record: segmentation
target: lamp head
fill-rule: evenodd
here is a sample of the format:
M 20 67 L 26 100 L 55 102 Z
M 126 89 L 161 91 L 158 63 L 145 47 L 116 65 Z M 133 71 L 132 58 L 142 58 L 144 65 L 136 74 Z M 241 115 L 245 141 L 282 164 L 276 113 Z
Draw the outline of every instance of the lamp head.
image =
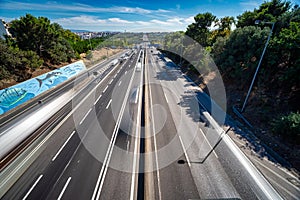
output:
M 261 20 L 255 20 L 255 24 L 257 25 L 261 23 Z

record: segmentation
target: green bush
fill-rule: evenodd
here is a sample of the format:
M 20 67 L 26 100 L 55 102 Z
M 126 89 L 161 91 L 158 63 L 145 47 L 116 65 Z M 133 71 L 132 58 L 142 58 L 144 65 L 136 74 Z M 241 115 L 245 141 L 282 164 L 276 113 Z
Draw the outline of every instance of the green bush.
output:
M 282 116 L 274 120 L 271 124 L 273 133 L 280 135 L 285 139 L 291 140 L 292 141 L 298 143 L 300 142 L 300 114 L 299 112 L 293 113 L 295 112 L 291 112 L 290 114 Z

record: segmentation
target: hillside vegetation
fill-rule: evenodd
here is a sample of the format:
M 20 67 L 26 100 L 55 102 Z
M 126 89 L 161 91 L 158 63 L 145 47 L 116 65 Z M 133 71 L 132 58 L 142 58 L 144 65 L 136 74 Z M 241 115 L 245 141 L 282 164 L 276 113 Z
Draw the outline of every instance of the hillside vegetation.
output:
M 58 23 L 51 23 L 49 19 L 45 17 L 35 17 L 27 13 L 26 15 L 9 23 L 9 31 L 13 37 L 6 36 L 6 40 L 0 39 L 0 89 L 9 85 L 26 80 L 32 77 L 34 72 L 41 69 L 48 70 L 52 69 L 58 66 L 64 65 L 80 58 L 80 53 L 86 53 L 91 49 L 93 49 L 103 42 L 105 38 L 93 38 L 89 40 L 82 40 L 80 37 L 68 30 L 63 29 Z M 2 83 L 8 83 L 6 85 Z
M 274 0 L 262 3 L 259 7 L 251 11 L 247 11 L 238 16 L 236 20 L 231 16 L 227 16 L 219 19 L 211 13 L 200 13 L 194 17 L 195 22 L 189 25 L 185 32 L 178 32 L 172 33 L 166 36 L 163 43 L 162 51 L 181 66 L 182 69 L 193 76 L 198 80 L 204 80 L 211 70 L 211 57 L 221 73 L 226 88 L 227 98 L 227 109 L 230 114 L 232 106 L 241 108 L 261 55 L 268 36 L 272 27 L 271 23 L 262 23 L 255 25 L 255 20 L 260 20 L 263 22 L 275 22 L 275 27 L 265 54 L 247 105 L 243 115 L 255 126 L 260 138 L 265 138 L 267 143 L 272 145 L 274 140 L 276 144 L 275 149 L 282 143 L 288 144 L 290 148 L 289 151 L 298 151 L 298 158 L 300 154 L 299 150 L 300 140 L 300 116 L 299 112 L 300 92 L 300 10 L 299 5 L 292 5 L 289 1 Z M 188 40 L 191 38 L 203 47 L 199 50 L 197 46 Z M 200 60 L 193 60 L 194 57 L 201 58 Z M 233 24 L 237 27 L 232 31 Z M 297 164 L 300 166 L 299 158 Z

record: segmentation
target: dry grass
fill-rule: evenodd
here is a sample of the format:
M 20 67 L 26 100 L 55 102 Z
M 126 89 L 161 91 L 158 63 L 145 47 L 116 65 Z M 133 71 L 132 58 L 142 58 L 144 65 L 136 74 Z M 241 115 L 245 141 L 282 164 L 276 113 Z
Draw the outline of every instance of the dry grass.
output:
M 111 56 L 123 50 L 121 49 L 113 49 L 107 48 L 109 49 L 104 48 L 100 48 L 102 49 L 99 49 L 92 51 L 92 55 L 90 59 L 86 58 L 89 57 L 85 53 L 80 55 L 87 68 L 91 67 L 91 66 L 100 61 L 106 59 L 106 58 Z

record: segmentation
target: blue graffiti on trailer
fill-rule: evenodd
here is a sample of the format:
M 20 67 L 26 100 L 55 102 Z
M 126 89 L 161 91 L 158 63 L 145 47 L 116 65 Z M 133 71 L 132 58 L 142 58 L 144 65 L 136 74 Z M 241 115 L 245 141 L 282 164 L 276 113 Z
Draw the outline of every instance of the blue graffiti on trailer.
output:
M 52 71 L 31 79 L 2 90 L 0 90 L 0 115 L 16 107 L 46 91 L 67 80 L 77 75 L 82 71 L 86 69 L 86 68 L 82 60 L 77 62 L 73 63 L 58 69 Z

